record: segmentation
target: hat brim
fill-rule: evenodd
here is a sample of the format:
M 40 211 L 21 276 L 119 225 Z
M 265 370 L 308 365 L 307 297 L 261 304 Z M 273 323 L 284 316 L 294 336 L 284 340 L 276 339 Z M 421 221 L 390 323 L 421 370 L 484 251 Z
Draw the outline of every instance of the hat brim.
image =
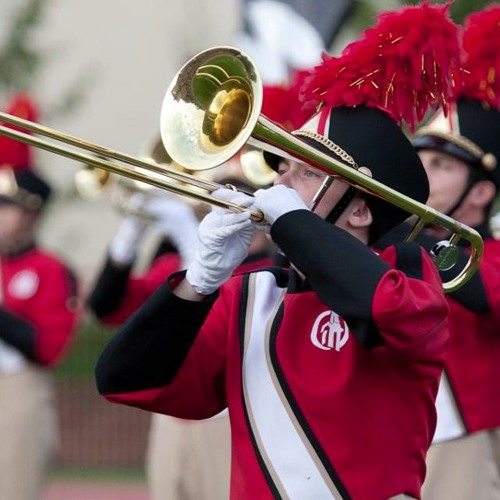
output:
M 435 136 L 431 134 L 427 134 L 418 137 L 413 141 L 413 145 L 416 151 L 427 150 L 437 151 L 446 154 L 475 166 L 480 166 L 480 160 L 464 149 L 450 141 L 449 141 L 442 137 Z

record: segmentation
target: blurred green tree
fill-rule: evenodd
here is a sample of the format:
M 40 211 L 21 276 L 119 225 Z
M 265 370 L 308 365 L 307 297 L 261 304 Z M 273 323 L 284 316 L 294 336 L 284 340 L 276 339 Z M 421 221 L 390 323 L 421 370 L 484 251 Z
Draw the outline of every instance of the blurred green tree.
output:
M 31 91 L 44 59 L 44 55 L 39 47 L 33 41 L 35 29 L 39 24 L 48 0 L 29 0 L 16 12 L 4 44 L 0 49 L 0 83 L 0 89 L 2 96 L 15 90 L 24 91 Z
M 43 47 L 36 38 L 37 32 L 41 25 L 50 0 L 25 0 L 18 3 L 11 22 L 7 24 L 7 33 L 0 48 L 0 102 L 4 101 L 7 96 L 13 92 L 19 91 L 31 93 L 36 93 L 46 63 L 50 61 L 53 51 Z M 48 110 L 44 109 L 44 116 L 71 113 L 82 103 L 86 90 L 92 82 L 91 78 L 92 72 L 84 71 L 75 79 L 75 83 L 61 93 L 57 102 Z
M 450 7 L 450 13 L 454 21 L 461 24 L 466 16 L 471 13 L 477 11 L 481 10 L 493 3 L 489 0 L 469 0 L 465 1 L 455 1 Z M 404 1 L 400 0 L 399 4 L 412 4 L 414 5 L 419 3 L 419 1 L 413 0 L 408 1 Z M 445 3 L 449 0 L 437 0 L 436 3 Z

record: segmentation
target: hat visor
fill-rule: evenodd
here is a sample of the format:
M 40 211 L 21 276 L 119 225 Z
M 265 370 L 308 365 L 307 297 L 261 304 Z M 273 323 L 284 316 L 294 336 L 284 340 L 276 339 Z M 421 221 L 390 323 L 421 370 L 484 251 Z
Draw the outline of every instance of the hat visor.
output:
M 413 145 L 416 151 L 425 150 L 431 150 L 440 152 L 446 154 L 475 166 L 481 160 L 456 144 L 441 137 L 430 134 L 417 137 L 413 142 Z

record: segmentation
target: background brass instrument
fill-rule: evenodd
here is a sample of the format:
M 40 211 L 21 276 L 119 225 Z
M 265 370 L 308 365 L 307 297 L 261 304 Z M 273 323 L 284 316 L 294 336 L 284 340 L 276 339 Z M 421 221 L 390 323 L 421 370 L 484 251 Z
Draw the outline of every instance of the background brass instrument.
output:
M 144 200 L 157 196 L 163 196 L 165 192 L 163 188 L 156 187 L 151 184 L 113 173 L 107 170 L 86 163 L 75 175 L 75 186 L 78 193 L 84 200 L 93 201 L 106 196 L 120 213 L 130 215 L 135 215 L 150 221 L 155 220 L 149 213 L 138 206 L 137 199 L 134 195 L 140 193 Z M 139 152 L 139 158 L 145 161 L 154 163 L 159 167 L 166 166 L 184 174 L 193 174 L 198 178 L 208 181 L 212 181 L 214 177 L 212 172 L 216 169 L 204 171 L 191 172 L 174 162 L 165 150 L 159 132 L 149 137 L 142 145 Z M 203 215 L 207 212 L 209 205 L 205 203 L 201 206 L 193 197 L 186 198 L 188 203 L 192 204 L 196 212 Z M 168 182 L 175 184 L 186 186 L 186 182 L 181 182 L 172 178 L 167 178 Z M 191 187 L 194 191 L 203 192 L 201 188 Z M 144 174 L 148 175 L 148 171 L 137 166 Z M 102 156 L 96 156 L 103 161 L 107 159 Z M 163 179 L 158 173 L 158 179 Z
M 227 47 L 216 47 L 198 54 L 183 66 L 171 83 L 164 99 L 161 111 L 160 129 L 163 145 L 175 162 L 193 171 L 211 169 L 226 162 L 247 145 L 310 164 L 343 181 L 374 196 L 379 197 L 416 216 L 417 222 L 407 239 L 411 240 L 429 223 L 451 231 L 451 237 L 442 243 L 436 252 L 435 261 L 439 269 L 448 269 L 454 265 L 455 245 L 462 237 L 470 242 L 471 254 L 467 264 L 453 280 L 442 284 L 446 292 L 454 291 L 464 284 L 476 270 L 483 252 L 483 241 L 476 231 L 441 213 L 402 194 L 317 150 L 260 114 L 263 92 L 259 75 L 252 60 L 238 49 Z M 246 210 L 242 207 L 186 187 L 183 183 L 211 192 L 221 186 L 177 171 L 167 166 L 129 156 L 1 112 L 0 120 L 18 127 L 94 153 L 107 159 L 100 159 L 58 146 L 1 125 L 0 134 L 78 161 L 161 188 L 198 199 L 207 203 L 237 211 Z M 262 221 L 262 213 L 252 212 L 254 220 Z M 134 167 L 118 165 L 107 158 L 118 160 Z M 172 178 L 181 182 L 174 184 Z
M 132 203 L 132 198 L 135 194 L 140 193 L 149 197 L 154 195 L 153 189 L 159 193 L 164 193 L 158 188 L 154 188 L 148 184 L 112 174 L 107 170 L 90 165 L 86 165 L 75 174 L 75 182 L 76 190 L 82 198 L 88 201 L 94 201 L 107 195 L 113 206 L 121 213 L 128 215 L 135 215 L 144 219 L 153 221 L 155 219 L 151 215 L 137 207 L 136 204 Z
M 248 146 L 245 146 L 240 154 L 239 161 L 243 176 L 254 186 L 263 187 L 272 184 L 277 174 L 265 161 L 262 150 Z

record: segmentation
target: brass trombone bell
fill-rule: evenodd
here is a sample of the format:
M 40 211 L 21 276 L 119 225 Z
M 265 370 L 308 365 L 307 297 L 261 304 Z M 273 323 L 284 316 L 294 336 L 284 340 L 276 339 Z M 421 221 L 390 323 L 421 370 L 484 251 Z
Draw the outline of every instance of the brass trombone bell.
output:
M 111 174 L 108 170 L 90 165 L 86 165 L 75 174 L 75 186 L 77 191 L 81 198 L 88 201 L 95 201 L 107 194 L 113 206 L 121 213 L 125 215 L 134 215 L 149 221 L 156 220 L 153 216 L 141 208 L 137 207 L 137 203 L 132 203 L 132 198 L 136 193 L 141 193 L 146 197 L 158 196 L 165 191 L 153 187 L 149 184 L 133 180 L 126 177 Z
M 235 49 L 227 48 L 220 50 L 216 48 L 201 53 L 191 59 L 177 74 L 171 83 L 164 97 L 161 111 L 160 124 L 161 137 L 165 148 L 177 163 L 194 170 L 209 169 L 224 163 L 234 156 L 247 142 L 252 131 L 249 125 L 255 122 L 259 116 L 263 96 L 261 80 L 253 62 L 246 56 Z

